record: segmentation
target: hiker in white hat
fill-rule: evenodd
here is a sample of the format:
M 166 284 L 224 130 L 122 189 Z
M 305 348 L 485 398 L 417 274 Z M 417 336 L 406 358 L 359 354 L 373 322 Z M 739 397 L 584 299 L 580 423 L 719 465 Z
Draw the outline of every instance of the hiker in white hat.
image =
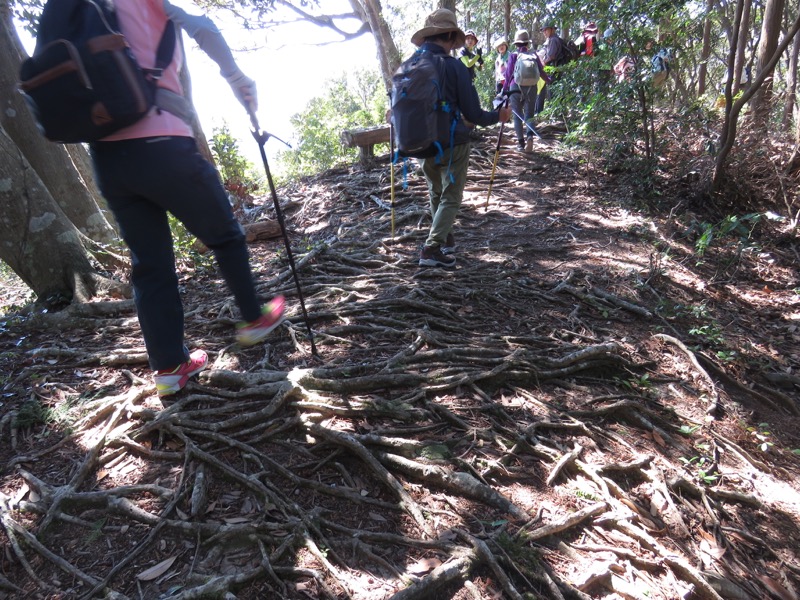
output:
M 501 37 L 494 44 L 495 50 L 497 51 L 498 55 L 495 61 L 495 72 L 496 94 L 501 94 L 505 80 L 505 72 L 508 61 L 511 54 L 509 50 L 509 46 L 506 37 Z

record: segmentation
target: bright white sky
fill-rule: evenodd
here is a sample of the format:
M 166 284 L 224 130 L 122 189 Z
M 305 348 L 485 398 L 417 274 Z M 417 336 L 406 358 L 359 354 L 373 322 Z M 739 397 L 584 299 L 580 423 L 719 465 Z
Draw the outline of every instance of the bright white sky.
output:
M 341 37 L 331 30 L 303 21 L 287 23 L 269 31 L 253 32 L 243 31 L 236 22 L 221 15 L 212 15 L 232 48 L 241 70 L 257 82 L 259 105 L 258 117 L 263 130 L 291 143 L 293 134 L 289 118 L 301 111 L 313 97 L 322 95 L 325 81 L 338 77 L 343 73 L 363 68 L 378 69 L 376 47 L 371 33 L 347 42 L 340 42 Z M 227 122 L 233 135 L 239 139 L 242 152 L 259 167 L 261 163 L 258 147 L 250 132 L 249 118 L 219 74 L 217 66 L 188 39 L 187 58 L 193 79 L 193 98 L 206 134 L 210 137 L 214 128 Z M 341 14 L 349 11 L 349 3 L 341 0 L 328 0 L 322 4 L 332 14 Z M 286 147 L 272 138 L 266 147 L 269 158 Z M 349 30 L 355 30 L 358 25 L 354 21 L 340 26 Z

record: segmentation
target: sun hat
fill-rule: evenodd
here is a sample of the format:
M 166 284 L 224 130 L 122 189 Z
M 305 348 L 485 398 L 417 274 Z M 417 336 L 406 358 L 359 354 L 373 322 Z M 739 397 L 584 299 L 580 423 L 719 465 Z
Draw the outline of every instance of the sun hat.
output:
M 611 38 L 614 34 L 614 32 L 613 28 L 609 28 L 604 32 L 603 37 L 603 39 L 607 39 Z
M 543 27 L 541 27 L 540 31 L 545 31 L 543 30 L 550 29 L 557 30 L 557 28 L 555 24 L 551 22 L 547 22 Z
M 452 32 L 457 32 L 454 48 L 459 48 L 463 46 L 465 41 L 465 34 L 458 25 L 456 16 L 451 10 L 441 8 L 435 11 L 428 16 L 425 21 L 424 27 L 416 32 L 411 38 L 411 42 L 416 46 L 420 46 L 424 43 L 425 38 L 441 34 Z
M 500 46 L 505 45 L 508 47 L 508 43 L 506 38 L 505 37 L 501 37 L 495 42 L 494 47 L 498 51 Z
M 529 32 L 525 29 L 517 31 L 515 36 L 514 43 L 515 44 L 527 45 L 531 42 Z
M 468 37 L 472 36 L 471 37 L 475 38 L 476 41 L 478 41 L 478 37 L 477 36 L 473 30 L 466 30 L 465 33 L 465 38 Z
M 597 25 L 593 22 L 589 22 L 585 27 L 583 31 L 584 33 L 593 34 L 597 34 L 599 30 L 598 29 Z

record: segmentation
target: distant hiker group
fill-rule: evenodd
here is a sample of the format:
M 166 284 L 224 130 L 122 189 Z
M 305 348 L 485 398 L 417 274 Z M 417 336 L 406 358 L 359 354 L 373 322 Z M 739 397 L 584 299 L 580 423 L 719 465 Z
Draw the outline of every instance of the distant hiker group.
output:
M 519 29 L 513 39 L 513 52 L 505 36 L 495 41 L 494 90 L 497 95 L 493 111 L 483 111 L 475 85 L 477 73 L 486 62 L 475 31 L 460 29 L 454 12 L 440 8 L 428 16 L 423 27 L 412 36 L 411 40 L 418 50 L 396 70 L 392 83 L 390 118 L 392 137 L 392 163 L 411 157 L 420 159 L 422 172 L 428 184 L 431 226 L 419 256 L 419 266 L 452 268 L 456 265 L 454 224 L 462 202 L 470 153 L 470 130 L 476 126 L 487 126 L 513 119 L 517 148 L 522 152 L 531 153 L 536 135 L 535 118 L 543 109 L 552 84 L 559 78 L 558 68 L 582 57 L 593 57 L 607 48 L 598 37 L 598 26 L 592 22 L 588 23 L 577 40 L 565 40 L 558 35 L 556 24 L 549 22 L 539 29 L 544 40 L 538 52 L 533 52 L 529 30 Z M 503 129 L 501 127 L 492 175 L 493 179 Z M 459 49 L 458 59 L 452 55 Z

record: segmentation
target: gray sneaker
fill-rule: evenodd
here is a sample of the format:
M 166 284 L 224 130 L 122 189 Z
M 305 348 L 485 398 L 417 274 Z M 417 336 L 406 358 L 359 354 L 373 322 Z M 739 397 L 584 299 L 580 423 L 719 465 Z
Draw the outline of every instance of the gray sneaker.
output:
M 450 255 L 455 254 L 456 247 L 453 234 L 449 233 L 446 239 L 445 244 L 441 246 L 441 250 L 442 254 L 446 255 Z
M 455 266 L 456 260 L 454 256 L 444 254 L 441 247 L 438 245 L 433 246 L 423 246 L 420 255 L 419 266 L 426 267 L 434 267 L 451 268 Z

